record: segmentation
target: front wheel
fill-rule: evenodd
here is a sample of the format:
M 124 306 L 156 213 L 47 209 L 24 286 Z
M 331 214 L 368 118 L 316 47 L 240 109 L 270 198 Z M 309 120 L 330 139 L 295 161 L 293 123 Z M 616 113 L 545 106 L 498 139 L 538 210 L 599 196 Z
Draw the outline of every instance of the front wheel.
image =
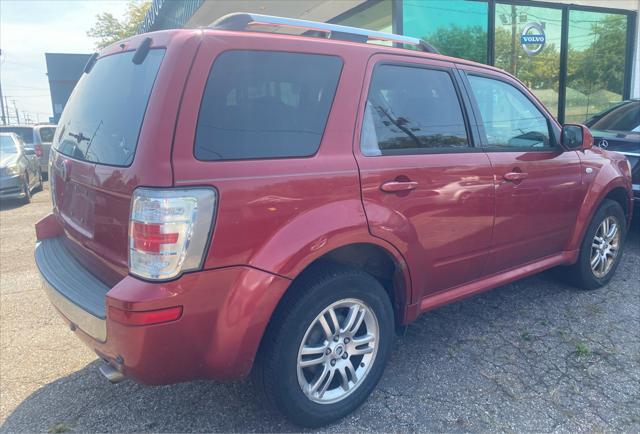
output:
M 596 289 L 608 283 L 614 275 L 622 256 L 626 234 L 626 218 L 623 210 L 619 203 L 607 199 L 600 205 L 586 231 L 581 246 L 577 262 L 573 265 L 563 270 L 568 280 L 577 287 L 584 289 Z
M 359 270 L 344 268 L 336 268 L 322 272 L 313 272 L 295 283 L 275 314 L 267 331 L 253 372 L 254 382 L 272 404 L 292 421 L 302 426 L 315 427 L 330 423 L 350 413 L 362 404 L 375 387 L 382 375 L 389 356 L 393 339 L 394 323 L 393 311 L 389 297 L 383 287 L 375 278 Z
M 23 196 L 21 200 L 23 204 L 28 204 L 31 202 L 31 198 L 30 181 L 28 175 L 25 174 L 24 181 L 23 179 L 22 192 Z

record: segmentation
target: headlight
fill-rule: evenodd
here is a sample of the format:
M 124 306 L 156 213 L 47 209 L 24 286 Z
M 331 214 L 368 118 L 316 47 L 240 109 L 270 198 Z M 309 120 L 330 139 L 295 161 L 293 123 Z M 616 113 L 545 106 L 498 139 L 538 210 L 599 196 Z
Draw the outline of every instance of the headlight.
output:
M 17 165 L 12 165 L 14 166 L 9 166 L 2 168 L 2 174 L 5 176 L 13 176 L 19 174 L 19 166 Z

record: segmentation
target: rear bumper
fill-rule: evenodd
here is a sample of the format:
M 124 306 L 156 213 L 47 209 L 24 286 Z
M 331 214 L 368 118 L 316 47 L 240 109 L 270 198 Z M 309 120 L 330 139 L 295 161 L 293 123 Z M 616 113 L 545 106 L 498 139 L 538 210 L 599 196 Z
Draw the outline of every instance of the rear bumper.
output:
M 100 295 L 100 286 L 81 275 L 75 283 L 58 268 L 47 262 L 53 260 L 45 254 L 48 248 L 60 243 L 59 237 L 40 240 L 36 249 L 36 261 L 52 303 L 81 340 L 124 375 L 145 384 L 165 384 L 201 378 L 232 379 L 245 377 L 250 371 L 264 331 L 275 307 L 289 284 L 289 280 L 254 268 L 239 266 L 186 274 L 172 282 L 152 283 L 128 276 L 102 294 L 102 315 L 96 309 L 95 301 Z M 183 312 L 179 319 L 171 322 L 145 326 L 125 325 L 110 318 L 108 313 L 111 306 L 121 310 L 144 311 L 182 306 Z M 76 265 L 81 267 L 65 249 L 57 248 L 58 255 L 77 273 Z M 85 292 L 78 293 L 76 285 L 81 280 L 85 280 Z

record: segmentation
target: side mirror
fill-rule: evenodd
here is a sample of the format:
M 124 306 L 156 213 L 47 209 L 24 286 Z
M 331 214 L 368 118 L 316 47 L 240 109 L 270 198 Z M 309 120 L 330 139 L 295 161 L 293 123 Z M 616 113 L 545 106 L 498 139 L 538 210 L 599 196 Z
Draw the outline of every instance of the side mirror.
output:
M 590 149 L 593 145 L 593 137 L 588 127 L 581 124 L 565 124 L 562 129 L 561 136 L 561 144 L 567 148 L 573 150 L 585 150 Z

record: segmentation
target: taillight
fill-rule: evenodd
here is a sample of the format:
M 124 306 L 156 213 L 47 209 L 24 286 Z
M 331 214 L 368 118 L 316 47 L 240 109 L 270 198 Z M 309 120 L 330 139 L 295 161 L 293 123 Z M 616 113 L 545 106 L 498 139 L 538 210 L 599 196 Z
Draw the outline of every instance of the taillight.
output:
M 35 152 L 37 157 L 41 157 L 43 154 L 43 150 L 42 145 L 38 144 L 35 144 L 34 147 Z
M 217 193 L 211 188 L 167 189 L 138 188 L 134 191 L 129 228 L 129 269 L 132 274 L 148 279 L 159 280 L 171 279 L 186 271 L 201 269 L 217 205 Z

